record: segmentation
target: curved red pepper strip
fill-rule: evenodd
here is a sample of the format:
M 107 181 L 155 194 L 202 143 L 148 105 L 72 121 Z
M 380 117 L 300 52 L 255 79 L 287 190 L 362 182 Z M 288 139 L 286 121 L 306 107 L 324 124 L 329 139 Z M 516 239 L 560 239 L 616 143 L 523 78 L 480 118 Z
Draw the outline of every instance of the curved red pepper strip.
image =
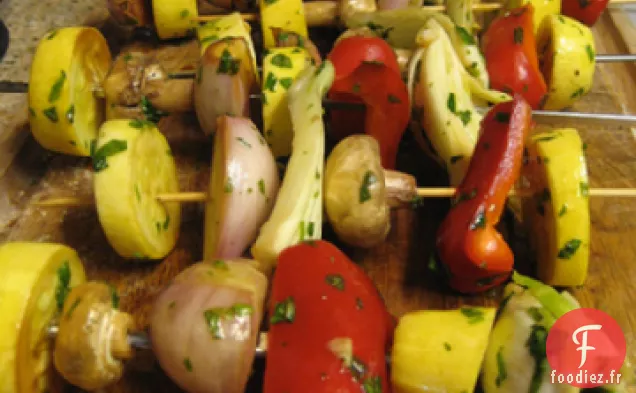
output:
M 323 240 L 290 247 L 281 253 L 272 285 L 267 359 L 263 393 L 299 392 L 308 393 L 361 393 L 363 386 L 369 392 L 389 392 L 385 357 L 389 336 L 392 332 L 392 321 L 374 285 L 365 273 L 332 244 Z M 351 367 L 346 367 L 341 359 L 329 349 L 329 342 L 337 338 L 350 338 L 353 345 L 354 362 Z
M 490 25 L 483 38 L 484 54 L 492 88 L 512 94 L 514 93 L 522 95 L 535 110 L 543 105 L 547 92 L 547 86 L 539 67 L 533 24 L 533 8 L 531 4 L 526 6 L 513 10 L 500 17 L 496 18 Z
M 365 132 L 375 138 L 379 143 L 382 165 L 387 169 L 394 169 L 399 145 L 403 134 L 408 125 L 410 114 L 410 105 L 407 88 L 399 75 L 381 63 L 364 63 L 348 76 L 334 81 L 330 91 L 336 94 L 351 94 L 361 99 L 366 104 L 365 122 Z
M 607 7 L 609 0 L 562 0 L 562 13 L 565 15 L 576 19 L 590 27 L 594 25 Z
M 495 227 L 499 221 L 509 192 L 519 175 L 522 162 L 524 143 L 531 127 L 531 108 L 522 97 L 516 96 L 513 102 L 500 104 L 491 109 L 482 122 L 482 134 L 479 139 L 465 177 L 458 189 L 453 200 L 453 206 L 437 232 L 437 249 L 441 262 L 446 265 L 451 287 L 460 292 L 473 293 L 484 291 L 505 281 L 513 269 L 514 257 L 510 248 Z

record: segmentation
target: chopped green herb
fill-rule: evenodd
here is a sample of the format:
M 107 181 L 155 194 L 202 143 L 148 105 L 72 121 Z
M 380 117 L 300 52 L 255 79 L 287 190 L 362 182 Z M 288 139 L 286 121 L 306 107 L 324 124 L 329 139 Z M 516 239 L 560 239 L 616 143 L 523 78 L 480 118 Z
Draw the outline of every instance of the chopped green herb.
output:
M 237 137 L 236 139 L 243 145 L 248 148 L 250 148 L 253 146 L 243 138 L 241 137 Z
M 275 3 L 279 0 L 264 0 L 264 2 L 266 5 L 270 5 Z
M 81 301 L 81 298 L 77 298 L 69 308 L 65 316 L 66 319 L 70 319 L 72 315 L 72 314 L 79 305 Z
M 94 172 L 99 172 L 107 168 L 108 168 L 107 159 L 109 157 L 125 151 L 127 150 L 127 141 L 123 140 L 113 139 L 103 145 L 97 150 L 93 152 L 92 157 L 92 161 Z
M 217 68 L 217 74 L 222 74 L 235 75 L 239 72 L 240 66 L 240 59 L 234 59 L 228 49 L 224 49 L 220 58 L 219 64 Z
M 66 118 L 69 123 L 72 124 L 74 123 L 74 120 L 75 108 L 73 104 L 71 104 L 65 115 Z
M 543 315 L 538 307 L 529 307 L 526 311 L 531 318 L 536 322 L 541 322 L 543 319 Z
M 47 40 L 51 40 L 57 35 L 58 31 L 58 29 L 55 29 L 48 35 Z
M 500 347 L 496 355 L 498 374 L 495 380 L 496 387 L 500 387 L 503 382 L 507 379 L 507 371 L 502 352 L 504 347 Z
M 480 75 L 481 74 L 479 68 L 478 69 L 479 64 L 477 62 L 473 62 L 467 69 L 470 75 L 476 78 L 478 78 Z
M 546 346 L 548 331 L 544 326 L 538 325 L 533 325 L 532 328 L 531 334 L 526 343 L 526 347 L 528 347 L 530 353 L 535 361 L 534 371 L 530 387 L 528 391 L 530 393 L 538 393 L 545 375 L 549 369 L 549 365 L 547 361 Z
M 140 130 L 145 128 L 146 127 L 154 127 L 155 125 L 156 124 L 150 122 L 150 121 L 138 119 L 134 119 L 129 122 L 128 125 L 133 128 L 138 129 Z
M 288 297 L 282 301 L 275 304 L 274 312 L 270 319 L 270 324 L 287 323 L 293 323 L 295 318 L 296 310 L 294 301 L 293 297 Z
M 120 304 L 120 298 L 117 291 L 115 287 L 111 286 L 108 287 L 110 287 L 111 295 L 111 300 L 112 306 L 114 309 L 118 309 Z
M 453 164 L 454 164 L 463 159 L 465 157 L 462 155 L 451 156 L 450 163 Z
M 271 72 L 269 72 L 266 77 L 265 81 L 264 82 L 263 88 L 272 92 L 275 92 L 275 88 L 278 81 L 275 75 Z
M 524 37 L 524 32 L 522 27 L 515 27 L 513 31 L 513 35 L 514 43 L 519 45 L 523 43 Z
M 551 134 L 553 135 L 548 135 L 534 139 L 535 142 L 545 142 L 553 140 L 559 137 L 561 135 L 555 134 Z
M 572 239 L 568 241 L 567 241 L 563 247 L 559 250 L 557 257 L 560 259 L 565 259 L 565 260 L 569 259 L 576 253 L 580 246 L 581 246 L 582 242 L 580 239 Z
M 477 189 L 473 189 L 468 193 L 464 192 L 460 192 L 451 202 L 451 206 L 455 206 L 464 201 L 467 201 L 472 199 L 475 198 L 475 197 L 477 193 Z
M 465 127 L 471 120 L 472 113 L 470 110 L 466 110 L 464 111 L 459 111 L 455 113 L 460 119 Z
M 451 351 L 452 347 L 451 346 L 448 342 L 444 342 L 443 344 L 446 351 Z
M 133 57 L 131 53 L 127 53 L 125 54 L 124 54 L 122 58 L 124 62 L 128 63 Z
M 389 103 L 401 103 L 401 100 L 397 97 L 389 93 L 388 98 Z
M 212 336 L 215 340 L 222 339 L 223 335 L 221 329 L 221 319 L 224 313 L 224 308 L 212 308 L 204 311 L 204 318 L 206 322 L 209 331 Z
M 308 237 L 312 238 L 314 236 L 314 232 L 315 226 L 314 222 L 308 222 L 307 225 L 307 233 Z
M 344 291 L 345 287 L 345 282 L 343 277 L 339 274 L 330 274 L 326 276 L 325 280 L 327 284 L 335 288 L 340 291 Z
M 169 227 L 170 221 L 170 217 L 167 213 L 166 216 L 165 220 L 162 225 L 164 232 L 165 230 L 166 232 Z
M 189 10 L 185 9 L 183 9 L 180 13 L 181 20 L 182 19 L 184 19 L 188 17 L 189 15 Z
M 185 368 L 188 372 L 192 372 L 193 371 L 193 367 L 190 359 L 186 357 L 183 362 Z
M 455 26 L 456 31 L 458 35 L 464 44 L 469 45 L 476 45 L 476 42 L 474 38 L 467 30 L 460 26 Z
M 253 307 L 247 304 L 238 303 L 233 305 L 232 305 L 229 310 L 229 316 L 234 317 L 247 317 L 253 314 Z
M 582 87 L 573 92 L 570 98 L 572 99 L 582 97 L 585 93 L 584 87 L 583 89 Z
M 373 376 L 375 377 L 370 377 L 365 380 L 363 384 L 363 389 L 364 393 L 382 393 L 382 386 L 381 381 L 379 376 Z
M 34 118 L 36 117 L 36 113 L 34 109 L 31 107 L 28 108 L 29 114 L 30 116 Z
M 142 96 L 141 101 L 141 108 L 144 115 L 147 121 L 154 123 L 158 123 L 162 117 L 168 116 L 168 113 L 162 111 L 155 108 L 146 96 Z
M 287 77 L 279 80 L 280 83 L 286 90 L 290 88 L 293 83 L 293 79 L 289 77 Z
M 563 204 L 561 208 L 558 213 L 559 218 L 560 217 L 564 216 L 567 212 L 567 204 Z
M 233 184 L 230 178 L 228 178 L 225 184 L 224 188 L 224 192 L 227 193 L 232 193 L 234 188 L 233 185 Z
M 367 371 L 367 366 L 365 363 L 355 356 L 352 356 L 351 363 L 349 367 L 349 369 L 354 379 L 358 381 L 361 381 L 365 375 Z
M 281 53 L 278 53 L 271 58 L 271 64 L 277 67 L 282 68 L 292 68 L 293 66 L 291 59 L 286 55 Z
M 375 175 L 372 171 L 367 171 L 364 176 L 359 192 L 359 203 L 363 203 L 369 201 L 371 198 L 371 193 L 369 188 L 374 185 L 377 181 L 377 177 Z
M 58 279 L 55 292 L 56 303 L 59 311 L 62 311 L 64 304 L 67 296 L 70 291 L 70 287 L 71 274 L 70 265 L 68 261 L 64 261 L 61 265 L 57 270 L 57 277 Z
M 580 189 L 581 195 L 586 197 L 589 196 L 589 184 L 585 182 L 580 182 Z
M 260 179 L 258 182 L 258 188 L 260 193 L 264 196 L 265 196 L 265 184 L 263 179 Z
M 509 123 L 510 121 L 511 116 L 510 113 L 504 112 L 496 112 L 494 116 L 496 121 L 502 123 Z
M 229 270 L 229 266 L 227 264 L 224 260 L 216 259 L 218 260 L 213 261 L 212 264 L 214 268 L 221 270 L 227 271 Z
M 454 114 L 456 111 L 456 97 L 455 93 L 449 93 L 449 95 L 447 101 L 447 106 L 450 112 Z
M 44 108 L 43 113 L 51 122 L 56 123 L 57 123 L 59 119 L 58 116 L 57 111 L 55 107 L 51 107 L 46 109 L 45 110 Z
M 483 211 L 480 211 L 477 215 L 472 223 L 471 222 L 470 229 L 472 230 L 481 229 L 485 228 L 486 224 L 486 220 L 485 215 Z
M 176 301 L 173 301 L 169 303 L 168 307 L 169 309 L 173 309 L 176 305 Z
M 467 318 L 468 318 L 468 322 L 469 324 L 473 324 L 478 323 L 484 320 L 484 318 L 483 311 L 477 308 L 468 307 L 460 308 L 460 312 Z
M 355 83 L 352 87 L 352 92 L 355 93 L 359 93 L 361 89 L 361 85 L 359 83 Z
M 586 51 L 588 55 L 589 61 L 592 63 L 594 63 L 595 59 L 595 54 L 594 50 L 590 44 L 589 44 L 587 45 L 586 46 Z
M 48 98 L 48 103 L 52 103 L 56 101 L 60 98 L 64 84 L 66 80 L 66 72 L 62 69 L 60 75 L 58 78 L 54 83 L 50 91 Z

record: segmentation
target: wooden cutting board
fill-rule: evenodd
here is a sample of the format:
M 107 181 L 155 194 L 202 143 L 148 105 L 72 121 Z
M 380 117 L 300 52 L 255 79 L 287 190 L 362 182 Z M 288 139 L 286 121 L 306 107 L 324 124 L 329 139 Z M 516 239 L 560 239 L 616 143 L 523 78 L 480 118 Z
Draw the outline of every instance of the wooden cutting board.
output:
M 121 308 L 134 314 L 139 329 L 146 329 L 149 310 L 156 295 L 181 269 L 200 259 L 202 252 L 203 208 L 197 204 L 184 205 L 182 229 L 177 248 L 164 260 L 157 263 L 134 263 L 118 257 L 106 242 L 93 207 L 38 209 L 27 206 L 30 200 L 51 196 L 92 195 L 91 176 L 88 160 L 55 155 L 44 151 L 30 138 L 5 175 L 2 193 L 25 209 L 19 218 L 0 234 L 0 241 L 26 240 L 62 242 L 76 249 L 84 262 L 90 279 L 105 280 L 116 286 L 121 296 Z M 439 283 L 427 266 L 437 227 L 447 211 L 448 200 L 428 200 L 416 210 L 405 208 L 393 212 L 391 233 L 386 243 L 369 251 L 356 250 L 338 243 L 327 227 L 326 238 L 337 243 L 357 262 L 363 266 L 376 283 L 391 312 L 397 317 L 411 310 L 455 308 L 462 305 L 497 305 L 500 293 L 494 291 L 482 296 L 457 296 Z M 636 199 L 593 198 L 591 202 L 592 234 L 590 273 L 586 285 L 572 290 L 583 306 L 599 308 L 613 316 L 624 330 L 628 345 L 628 360 L 633 364 L 636 360 L 636 240 Z M 555 124 L 578 128 L 586 144 L 591 187 L 636 187 L 636 143 L 632 129 L 572 123 Z M 211 147 L 209 143 L 202 143 L 194 116 L 185 115 L 162 120 L 160 127 L 167 135 L 175 151 L 182 191 L 190 191 L 207 189 Z M 636 66 L 632 64 L 597 65 L 594 89 L 572 110 L 611 113 L 636 113 Z M 136 360 L 131 363 L 123 380 L 107 392 L 140 393 L 179 391 L 158 368 L 149 353 L 138 353 Z M 635 53 L 636 33 L 624 24 L 629 22 L 619 10 L 604 15 L 594 29 L 598 53 Z M 422 154 L 407 134 L 402 144 L 398 168 L 417 176 L 420 186 L 440 186 L 446 184 L 445 173 Z M 513 240 L 519 271 L 529 272 L 531 260 L 525 237 L 518 225 L 508 216 L 503 226 Z M 263 362 L 257 361 L 249 391 L 258 392 Z M 56 391 L 77 391 L 67 386 Z

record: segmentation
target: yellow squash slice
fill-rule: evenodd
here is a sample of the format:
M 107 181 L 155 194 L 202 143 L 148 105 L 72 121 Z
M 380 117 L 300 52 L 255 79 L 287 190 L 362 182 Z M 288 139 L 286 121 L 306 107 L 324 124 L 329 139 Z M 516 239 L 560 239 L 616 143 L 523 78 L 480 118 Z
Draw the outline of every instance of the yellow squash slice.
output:
M 264 40 L 264 48 L 269 49 L 276 47 L 276 41 L 272 29 L 279 28 L 289 32 L 297 33 L 304 38 L 308 38 L 308 30 L 305 18 L 304 9 L 302 0 L 260 0 L 259 2 L 261 17 L 262 32 Z
M 84 269 L 75 251 L 66 246 L 56 244 L 16 242 L 0 245 L 0 275 L 3 281 L 0 287 L 0 309 L 3 313 L 0 322 L 0 393 L 40 393 L 48 390 L 47 375 L 51 357 L 47 328 L 63 304 L 64 298 L 71 288 L 85 281 Z
M 230 38 L 242 38 L 246 43 L 248 47 L 256 80 L 258 82 L 260 79 L 258 71 L 256 54 L 250 33 L 251 31 L 250 25 L 244 21 L 240 13 L 236 12 L 201 25 L 197 29 L 197 36 L 201 50 L 201 56 L 204 56 L 208 47 L 217 42 Z
M 308 65 L 309 57 L 306 49 L 290 47 L 286 48 L 271 48 L 263 61 L 263 86 L 262 90 L 263 120 L 266 140 L 270 146 L 275 157 L 290 156 L 293 136 L 293 131 L 288 104 L 288 96 L 287 91 L 299 73 Z
M 160 202 L 156 199 L 157 194 L 178 192 L 179 188 L 176 166 L 169 146 L 165 138 L 152 123 L 138 120 L 113 120 L 105 123 L 100 130 L 98 140 L 93 153 L 94 181 L 94 191 L 99 219 L 110 243 L 117 253 L 125 258 L 148 259 L 161 259 L 171 251 L 177 240 L 180 224 L 180 207 L 178 203 Z
M 575 101 L 591 90 L 595 69 L 595 48 L 594 39 L 590 28 L 571 18 L 559 15 L 549 15 L 543 22 L 537 36 L 537 43 L 542 71 L 548 85 L 548 97 L 544 105 L 544 109 L 559 110 L 571 106 Z
M 521 187 L 528 186 L 533 198 L 524 198 L 523 219 L 527 224 L 532 246 L 537 251 L 538 265 L 538 276 L 544 283 L 555 286 L 578 286 L 584 283 L 587 275 L 590 239 L 590 220 L 588 190 L 588 178 L 582 143 L 577 131 L 573 129 L 558 129 L 553 131 L 534 135 L 528 146 L 528 159 L 522 170 Z
M 72 27 L 51 31 L 40 41 L 32 62 L 28 95 L 31 129 L 34 137 L 43 147 L 56 152 L 80 156 L 89 156 L 91 143 L 96 137 L 99 126 L 103 120 L 103 102 L 94 96 L 94 90 L 98 88 L 105 77 L 111 64 L 111 55 L 106 41 L 97 29 L 86 27 Z
M 496 311 L 494 308 L 463 308 L 458 310 L 432 311 L 418 311 L 407 314 L 401 318 L 396 329 L 392 354 L 391 373 L 394 393 L 444 392 L 451 393 L 472 392 L 476 384 Z
M 196 28 L 197 24 L 193 18 L 198 16 L 197 0 L 152 0 L 152 8 L 155 25 L 158 36 L 162 39 L 167 39 L 183 37 L 187 35 Z

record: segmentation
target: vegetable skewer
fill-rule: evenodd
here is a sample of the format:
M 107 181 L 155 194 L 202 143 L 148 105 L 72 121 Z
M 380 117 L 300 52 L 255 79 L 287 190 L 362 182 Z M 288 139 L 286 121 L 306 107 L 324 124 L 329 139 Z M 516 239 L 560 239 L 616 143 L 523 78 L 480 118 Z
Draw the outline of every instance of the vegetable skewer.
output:
M 578 120 L 598 122 L 607 125 L 611 124 L 629 126 L 636 124 L 636 115 L 624 114 L 614 114 L 575 112 L 552 111 L 546 110 L 533 110 L 533 117 L 546 121 L 563 120 L 569 120 L 574 119 Z M 26 93 L 29 84 L 24 82 L 0 81 L 0 93 Z M 323 104 L 325 108 L 332 108 L 356 110 L 364 110 L 364 105 L 360 103 L 339 101 L 328 99 L 323 99 Z M 257 94 L 250 94 L 250 100 L 260 100 L 261 96 Z M 630 59 L 636 55 L 626 55 L 623 57 L 630 57 Z M 487 107 L 482 110 L 487 112 Z M 603 55 L 608 57 L 611 55 Z
M 156 196 L 157 200 L 161 202 L 178 202 L 182 203 L 205 202 L 209 199 L 207 192 L 179 192 L 181 193 L 160 194 Z M 59 207 L 82 206 L 93 205 L 93 200 L 74 197 L 60 197 L 47 199 L 35 202 L 31 205 L 39 207 Z M 596 197 L 605 197 L 636 198 L 636 189 L 630 188 L 589 188 L 589 196 Z M 421 198 L 447 198 L 452 197 L 455 193 L 455 188 L 449 187 L 417 188 L 417 196 Z M 512 192 L 510 195 L 526 197 L 530 197 L 530 194 Z

